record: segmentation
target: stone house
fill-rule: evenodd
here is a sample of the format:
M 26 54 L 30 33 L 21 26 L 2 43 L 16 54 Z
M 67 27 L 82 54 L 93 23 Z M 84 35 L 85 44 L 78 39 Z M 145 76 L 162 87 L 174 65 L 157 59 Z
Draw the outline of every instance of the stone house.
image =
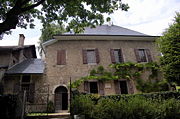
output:
M 3 86 L 3 93 L 6 94 L 17 94 L 26 90 L 27 100 L 29 102 L 33 102 L 35 97 L 34 94 L 35 88 L 38 88 L 35 85 L 37 81 L 42 79 L 44 70 L 44 64 L 42 60 L 41 59 L 37 59 L 35 45 L 24 45 L 24 42 L 25 38 L 23 34 L 20 34 L 19 39 L 19 44 L 16 46 L 0 46 L 0 74 L 1 90 Z
M 46 64 L 45 76 L 43 77 L 46 78 L 38 83 L 49 85 L 49 90 L 51 94 L 50 99 L 54 102 L 56 110 L 68 110 L 69 91 L 68 84 L 71 78 L 72 82 L 82 77 L 89 75 L 90 71 L 94 68 L 96 68 L 100 65 L 104 67 L 108 70 L 109 64 L 123 62 L 145 62 L 158 61 L 159 52 L 156 48 L 155 41 L 158 36 L 151 36 L 128 29 L 121 27 L 113 25 L 102 25 L 95 28 L 85 28 L 84 32 L 79 34 L 75 34 L 71 32 L 54 36 L 54 39 L 48 41 L 43 44 L 43 49 L 44 53 L 42 57 Z M 124 79 L 120 79 L 117 81 L 111 81 L 101 82 L 96 80 L 92 80 L 85 83 L 79 87 L 79 92 L 93 93 L 97 93 L 101 95 L 122 94 L 132 94 L 137 92 L 135 85 L 130 81 Z M 147 78 L 146 73 L 144 77 L 145 81 Z

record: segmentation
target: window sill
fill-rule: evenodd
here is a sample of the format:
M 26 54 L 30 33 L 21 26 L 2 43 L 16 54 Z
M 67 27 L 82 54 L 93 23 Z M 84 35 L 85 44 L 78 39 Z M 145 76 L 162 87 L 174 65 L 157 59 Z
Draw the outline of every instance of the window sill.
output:
M 65 65 L 56 65 L 56 67 L 63 67 L 67 65 Z
M 88 65 L 97 65 L 97 63 L 88 63 Z

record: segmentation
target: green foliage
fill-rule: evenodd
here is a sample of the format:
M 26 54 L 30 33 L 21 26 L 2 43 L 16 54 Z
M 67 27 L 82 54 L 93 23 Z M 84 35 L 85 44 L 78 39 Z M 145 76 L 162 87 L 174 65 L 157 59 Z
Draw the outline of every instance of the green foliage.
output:
M 86 118 L 95 119 L 178 119 L 180 116 L 180 99 L 179 101 L 180 96 L 180 92 L 164 92 L 160 93 L 143 94 L 131 95 L 117 95 L 109 96 L 99 97 L 99 99 L 94 100 L 94 96 L 90 95 L 80 95 L 76 96 L 73 102 L 73 108 L 72 112 L 77 115 L 82 114 L 86 116 Z M 84 102 L 86 102 L 89 104 L 84 104 Z M 86 106 L 90 106 L 89 108 Z M 82 101 L 79 100 L 84 100 Z M 80 109 L 79 111 L 77 110 Z
M 47 105 L 47 113 L 51 113 L 55 112 L 55 110 L 54 103 L 51 101 L 49 101 Z
M 144 64 L 140 63 L 124 62 L 126 63 L 111 64 L 110 67 L 116 70 L 114 71 L 116 72 L 109 72 L 105 70 L 103 66 L 101 66 L 97 67 L 97 71 L 96 69 L 91 70 L 90 72 L 90 76 L 83 77 L 78 80 L 77 80 L 72 83 L 72 87 L 75 88 L 79 87 L 84 81 L 91 80 L 98 80 L 105 81 L 121 79 L 133 80 L 136 81 L 136 86 L 139 91 L 147 93 L 148 92 L 166 91 L 169 90 L 168 86 L 168 82 L 167 82 L 164 80 L 158 80 L 156 79 L 158 75 L 159 67 L 159 65 L 155 62 L 146 63 Z M 142 73 L 146 70 L 147 70 L 151 72 L 151 73 L 149 76 L 149 80 L 146 81 L 142 79 L 141 78 Z
M 154 81 L 150 80 L 146 81 L 142 79 L 136 79 L 136 84 L 137 82 L 136 87 L 139 91 L 140 91 L 144 93 L 155 92 L 164 91 L 168 91 L 169 90 L 168 83 L 166 80 L 152 80 Z
M 70 108 L 74 111 L 72 111 L 72 115 L 78 114 L 83 115 L 87 116 L 85 117 L 87 118 L 91 117 L 92 114 L 91 114 L 94 108 L 94 102 L 90 99 L 92 98 L 88 98 L 90 97 L 86 95 L 79 95 L 81 96 L 77 95 L 79 96 L 75 96 L 72 101 L 71 104 L 72 108 Z
M 104 21 L 103 13 L 111 14 L 115 11 L 119 9 L 126 11 L 129 9 L 128 5 L 123 3 L 119 0 L 95 0 L 97 1 L 91 0 L 38 0 L 0 0 L 0 21 L 2 21 L 2 23 L 0 23 L 0 35 L 4 32 L 8 31 L 17 27 L 26 28 L 28 27 L 33 28 L 34 26 L 34 20 L 35 18 L 40 19 L 44 26 L 51 23 L 57 23 L 61 25 L 65 23 L 67 23 L 67 30 L 73 29 L 76 33 L 84 31 L 84 27 L 89 26 L 94 27 L 97 25 L 101 25 L 105 22 Z M 111 19 L 107 18 L 107 22 Z
M 174 82 L 180 85 L 180 13 L 177 13 L 175 17 L 174 23 L 171 25 L 169 27 L 163 34 L 164 35 L 160 37 L 157 42 L 160 50 L 162 52 L 163 56 L 161 58 L 161 66 L 164 73 L 164 77 L 168 80 L 168 82 L 172 83 Z
M 48 24 L 44 26 L 42 30 L 41 28 L 42 33 L 40 39 L 39 38 L 40 42 L 41 43 L 42 43 L 49 40 L 53 38 L 53 35 L 60 34 L 64 33 L 65 31 L 65 26 L 56 24 Z
M 110 66 L 116 70 L 115 72 L 115 76 L 116 74 L 119 78 L 120 79 L 125 79 L 132 80 L 138 77 L 140 77 L 141 72 L 142 73 L 144 66 L 143 64 L 137 63 L 127 62 L 125 63 L 113 64 Z
M 84 81 L 93 80 L 98 80 L 105 81 L 118 79 L 118 77 L 113 75 L 112 73 L 105 70 L 103 66 L 99 66 L 98 68 L 97 66 L 97 69 L 98 70 L 94 69 L 90 71 L 90 75 L 85 77 L 83 77 L 73 82 L 71 85 L 72 88 L 76 88 L 80 86 Z

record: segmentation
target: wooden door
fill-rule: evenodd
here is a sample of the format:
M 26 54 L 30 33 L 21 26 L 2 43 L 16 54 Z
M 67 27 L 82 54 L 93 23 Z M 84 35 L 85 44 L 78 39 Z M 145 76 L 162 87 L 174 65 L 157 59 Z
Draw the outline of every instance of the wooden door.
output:
M 55 109 L 58 110 L 67 110 L 68 108 L 68 96 L 67 89 L 65 87 L 61 86 L 57 88 L 56 87 L 55 94 Z

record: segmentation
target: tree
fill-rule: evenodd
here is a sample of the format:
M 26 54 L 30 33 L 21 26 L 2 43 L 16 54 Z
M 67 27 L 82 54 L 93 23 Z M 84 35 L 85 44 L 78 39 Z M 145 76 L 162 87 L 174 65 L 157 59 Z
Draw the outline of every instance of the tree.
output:
M 176 83 L 176 84 L 180 85 L 180 13 L 177 13 L 175 17 L 174 23 L 171 25 L 169 27 L 158 40 L 158 44 L 161 52 L 162 52 L 163 56 L 160 58 L 163 72 L 164 72 L 164 76 L 172 85 L 172 83 Z
M 40 39 L 39 37 L 40 43 L 42 43 L 53 38 L 53 35 L 57 34 L 61 34 L 65 32 L 64 26 L 63 25 L 53 24 L 49 24 L 45 26 L 41 29 L 42 33 Z
M 35 18 L 40 19 L 44 26 L 50 23 L 55 23 L 55 22 L 61 25 L 65 22 L 68 23 L 67 30 L 69 30 L 73 28 L 75 32 L 79 32 L 83 30 L 84 27 L 89 26 L 93 27 L 96 25 L 101 25 L 104 21 L 103 17 L 103 13 L 107 13 L 110 14 L 119 9 L 126 11 L 129 8 L 127 4 L 122 3 L 121 0 L 0 0 L 0 34 L 4 33 L 8 31 L 17 27 L 26 28 L 27 28 L 28 25 L 31 29 L 32 28 L 34 27 L 34 20 Z

